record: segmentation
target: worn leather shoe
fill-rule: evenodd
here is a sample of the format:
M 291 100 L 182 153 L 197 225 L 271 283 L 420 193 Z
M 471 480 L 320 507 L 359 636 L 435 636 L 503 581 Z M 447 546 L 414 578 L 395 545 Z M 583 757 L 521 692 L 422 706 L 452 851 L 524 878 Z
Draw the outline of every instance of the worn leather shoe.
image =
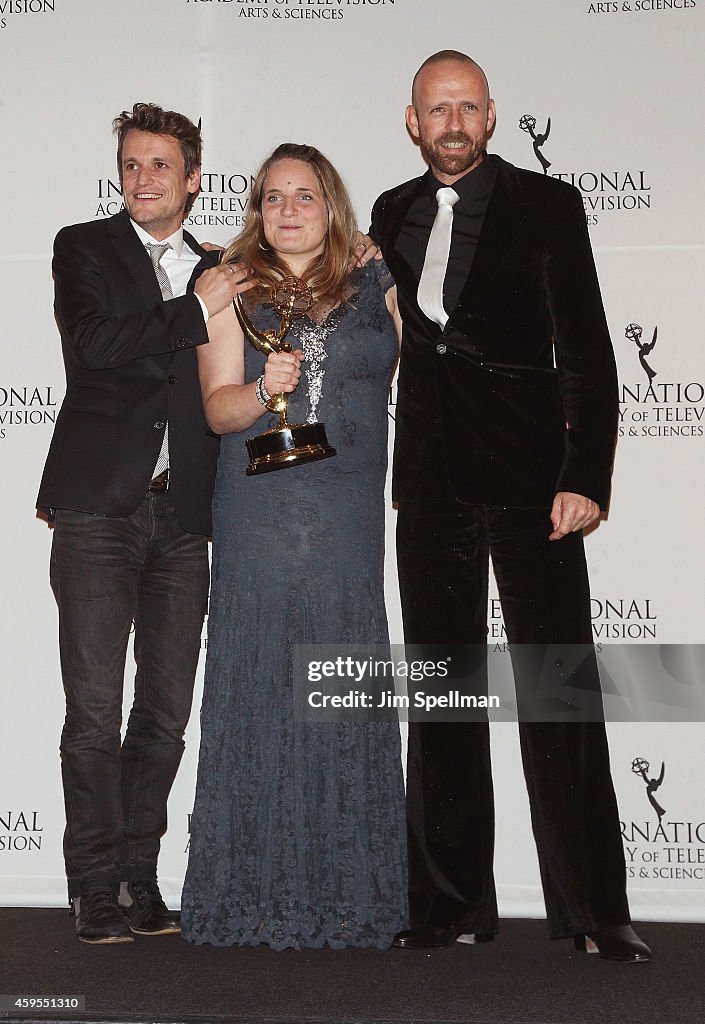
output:
M 134 933 L 144 935 L 162 935 L 180 933 L 179 913 L 168 910 L 163 900 L 156 880 L 121 882 L 119 903 L 130 930 Z
M 479 943 L 493 941 L 494 933 L 475 933 L 473 941 L 462 926 L 452 926 L 444 927 L 428 925 L 414 927 L 400 932 L 393 939 L 392 946 L 398 948 L 421 949 L 438 949 L 450 946 L 457 941 L 468 943 L 474 942 Z
M 576 949 L 583 951 L 596 952 L 604 959 L 624 963 L 649 962 L 652 958 L 652 953 L 650 949 L 636 934 L 630 925 L 607 927 L 584 936 L 576 936 L 575 941 Z M 591 950 L 586 939 L 591 941 L 595 948 Z
M 96 944 L 121 943 L 133 941 L 129 926 L 118 906 L 115 894 L 111 891 L 106 890 L 83 894 L 72 902 L 75 915 L 75 925 L 78 938 L 82 942 Z

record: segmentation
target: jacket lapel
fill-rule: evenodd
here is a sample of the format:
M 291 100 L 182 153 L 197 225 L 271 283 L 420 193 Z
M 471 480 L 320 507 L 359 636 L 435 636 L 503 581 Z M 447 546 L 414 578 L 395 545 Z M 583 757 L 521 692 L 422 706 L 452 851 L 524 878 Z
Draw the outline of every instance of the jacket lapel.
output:
M 197 279 L 204 270 L 217 265 L 219 262 L 221 255 L 220 251 L 209 252 L 203 249 L 193 236 L 188 232 L 184 230 L 184 239 L 196 255 L 200 256 L 200 261 L 194 268 L 187 287 L 187 292 L 191 292 Z
M 109 222 L 109 231 L 113 239 L 115 251 L 126 271 L 133 279 L 147 307 L 155 305 L 162 297 L 160 288 L 148 254 L 131 225 L 127 211 L 122 211 Z
M 487 158 L 497 164 L 498 170 L 496 181 L 486 212 L 472 265 L 456 307 L 450 315 L 446 330 L 452 329 L 455 317 L 461 318 L 475 305 L 501 268 L 503 260 L 515 239 L 522 231 L 534 208 L 534 204 L 524 199 L 520 184 L 514 167 L 496 155 L 491 155 Z
M 115 250 L 126 270 L 133 279 L 146 305 L 151 306 L 158 302 L 162 297 L 153 267 L 144 247 L 131 225 L 127 211 L 122 211 L 109 222 L 109 231 L 112 237 Z M 191 234 L 184 231 L 185 240 L 193 251 L 201 258 L 195 266 L 186 291 L 191 291 L 198 276 L 206 269 L 217 264 L 219 253 L 210 253 L 203 249 Z

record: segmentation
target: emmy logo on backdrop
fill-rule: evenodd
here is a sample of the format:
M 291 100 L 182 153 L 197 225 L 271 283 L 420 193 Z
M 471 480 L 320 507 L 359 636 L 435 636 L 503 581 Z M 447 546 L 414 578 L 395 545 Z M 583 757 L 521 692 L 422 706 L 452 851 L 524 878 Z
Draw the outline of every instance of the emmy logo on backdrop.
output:
M 279 414 L 279 423 L 277 427 L 246 441 L 250 462 L 246 471 L 247 475 L 254 475 L 331 457 L 337 452 L 327 441 L 324 425 L 319 422 L 292 425 L 288 423 L 288 395 L 281 393 L 272 396 L 267 404 L 269 411 Z M 239 295 L 234 300 L 235 311 L 245 336 L 254 347 L 267 355 L 276 352 L 291 351 L 291 346 L 285 339 L 292 323 L 306 314 L 314 301 L 309 287 L 297 277 L 288 277 L 272 287 L 269 299 L 275 312 L 280 318 L 281 324 L 279 331 L 259 330 L 246 313 Z
M 533 141 L 533 148 L 536 157 L 542 167 L 544 175 L 552 164 L 544 155 L 540 150 L 549 137 L 551 125 L 551 120 L 549 116 L 544 133 L 535 133 L 536 123 L 536 118 L 530 114 L 524 114 L 519 121 L 519 128 L 523 131 L 528 132 Z
M 649 364 L 646 358 L 652 351 L 655 346 L 657 338 L 657 328 L 655 326 L 651 342 L 642 344 L 641 339 L 643 332 L 642 327 L 636 323 L 630 323 L 625 329 L 625 337 L 636 344 L 639 350 L 639 360 L 650 382 L 658 373 Z
M 666 812 L 656 800 L 653 794 L 662 784 L 665 774 L 665 764 L 663 761 L 658 779 L 650 779 L 648 776 L 650 765 L 648 761 L 643 758 L 638 757 L 633 760 L 631 767 L 632 772 L 642 777 L 645 784 L 648 798 L 660 821 L 663 816 Z

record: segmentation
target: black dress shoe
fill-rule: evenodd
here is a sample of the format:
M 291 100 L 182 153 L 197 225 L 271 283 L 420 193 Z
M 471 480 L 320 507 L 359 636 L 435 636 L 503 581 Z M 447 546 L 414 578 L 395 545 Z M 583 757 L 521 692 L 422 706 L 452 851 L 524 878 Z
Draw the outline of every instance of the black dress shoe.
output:
M 81 895 L 74 903 L 74 910 L 76 917 L 75 927 L 79 940 L 86 943 L 99 944 L 133 942 L 129 927 L 117 904 L 116 896 L 112 891 L 104 890 Z
M 156 880 L 146 880 L 122 883 L 119 897 L 120 907 L 130 929 L 134 933 L 144 935 L 162 935 L 180 933 L 179 913 L 168 910 L 161 896 Z
M 576 949 L 586 951 L 587 947 L 586 938 L 592 940 L 602 958 L 611 961 L 626 963 L 649 962 L 652 958 L 651 950 L 636 934 L 630 925 L 607 927 L 586 936 L 576 936 L 575 941 Z
M 465 926 L 449 926 L 445 927 L 428 925 L 414 927 L 400 932 L 393 939 L 392 946 L 398 948 L 423 949 L 438 949 L 450 946 L 458 940 L 469 941 L 460 937 L 467 934 Z M 494 933 L 476 933 L 473 940 L 478 943 L 493 941 Z

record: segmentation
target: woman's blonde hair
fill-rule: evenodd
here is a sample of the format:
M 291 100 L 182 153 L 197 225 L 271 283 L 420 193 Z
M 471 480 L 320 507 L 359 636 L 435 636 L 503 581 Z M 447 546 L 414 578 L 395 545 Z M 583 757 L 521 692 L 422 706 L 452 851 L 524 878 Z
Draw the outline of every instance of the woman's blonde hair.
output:
M 264 232 L 262 210 L 265 182 L 272 165 L 283 159 L 298 160 L 309 165 L 316 175 L 328 208 L 328 229 L 323 253 L 313 258 L 305 269 L 303 280 L 312 290 L 317 301 L 334 305 L 345 299 L 356 226 L 356 220 L 348 192 L 339 174 L 327 158 L 313 146 L 285 143 L 278 146 L 260 167 L 252 188 L 243 231 L 229 246 L 223 256 L 223 262 L 241 262 L 251 268 L 252 276 L 258 280 L 260 286 L 248 294 L 255 303 L 264 299 L 263 292 L 291 273 L 285 261 L 269 248 Z

